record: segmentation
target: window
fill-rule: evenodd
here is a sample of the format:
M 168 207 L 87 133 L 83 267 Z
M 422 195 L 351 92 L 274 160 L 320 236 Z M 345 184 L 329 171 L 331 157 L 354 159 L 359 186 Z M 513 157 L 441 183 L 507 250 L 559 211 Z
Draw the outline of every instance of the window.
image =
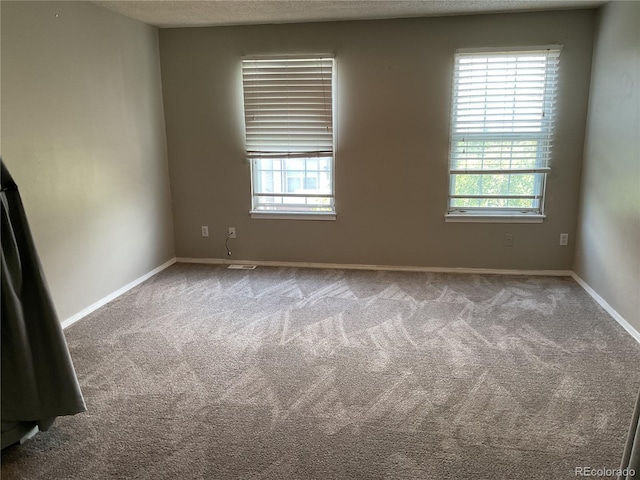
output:
M 334 194 L 333 87 L 334 59 L 326 57 L 262 57 L 242 59 L 246 143 L 247 155 L 251 163 L 252 189 L 252 214 L 257 216 L 280 215 L 291 217 L 297 214 L 317 218 L 335 218 Z
M 458 50 L 455 55 L 450 156 L 450 186 L 447 221 L 467 221 L 483 217 L 542 221 L 544 210 L 544 196 L 546 177 L 551 159 L 560 46 L 512 51 L 486 51 Z

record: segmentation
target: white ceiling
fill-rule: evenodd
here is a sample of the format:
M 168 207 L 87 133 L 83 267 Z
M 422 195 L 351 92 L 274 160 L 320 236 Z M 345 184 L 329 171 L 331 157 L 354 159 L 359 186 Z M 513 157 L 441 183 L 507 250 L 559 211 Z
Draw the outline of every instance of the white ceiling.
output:
M 158 27 L 214 26 L 221 25 L 287 23 L 345 20 L 397 18 L 526 11 L 584 8 L 595 8 L 605 3 L 607 0 L 198 0 L 141 0 L 109 0 L 92 2 L 124 15 Z

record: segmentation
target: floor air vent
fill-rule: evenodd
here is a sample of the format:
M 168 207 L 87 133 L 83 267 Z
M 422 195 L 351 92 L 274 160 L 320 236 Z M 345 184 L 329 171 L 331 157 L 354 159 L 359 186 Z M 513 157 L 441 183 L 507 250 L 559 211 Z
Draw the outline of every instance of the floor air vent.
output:
M 256 269 L 256 265 L 230 265 L 229 264 L 228 269 L 248 270 L 251 270 Z

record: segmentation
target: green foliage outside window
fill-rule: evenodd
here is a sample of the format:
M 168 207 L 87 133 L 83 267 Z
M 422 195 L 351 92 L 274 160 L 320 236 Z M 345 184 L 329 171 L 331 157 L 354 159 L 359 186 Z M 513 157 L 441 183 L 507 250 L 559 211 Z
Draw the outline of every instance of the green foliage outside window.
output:
M 454 142 L 454 148 L 458 150 L 458 161 L 451 167 L 455 169 L 478 170 L 511 169 L 531 169 L 537 167 L 537 154 L 538 146 L 536 140 L 517 140 L 471 141 L 459 140 Z M 504 174 L 460 174 L 452 175 L 452 195 L 535 195 L 537 190 L 536 183 L 543 174 L 530 173 L 520 174 Z M 451 207 L 537 208 L 539 200 L 533 199 L 464 198 L 454 198 Z

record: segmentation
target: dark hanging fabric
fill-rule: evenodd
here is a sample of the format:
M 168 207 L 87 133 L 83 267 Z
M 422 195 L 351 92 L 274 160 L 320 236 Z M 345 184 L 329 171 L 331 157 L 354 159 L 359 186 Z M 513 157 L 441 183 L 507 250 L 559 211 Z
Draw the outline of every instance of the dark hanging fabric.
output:
M 40 430 L 48 429 L 57 416 L 75 414 L 86 410 L 61 325 L 56 315 L 27 221 L 18 188 L 1 159 L 1 249 L 1 401 L 2 449 L 20 439 L 19 435 L 38 425 Z
M 620 469 L 623 472 L 618 476 L 618 480 L 623 480 L 640 479 L 640 393 L 639 391 L 631 423 Z

